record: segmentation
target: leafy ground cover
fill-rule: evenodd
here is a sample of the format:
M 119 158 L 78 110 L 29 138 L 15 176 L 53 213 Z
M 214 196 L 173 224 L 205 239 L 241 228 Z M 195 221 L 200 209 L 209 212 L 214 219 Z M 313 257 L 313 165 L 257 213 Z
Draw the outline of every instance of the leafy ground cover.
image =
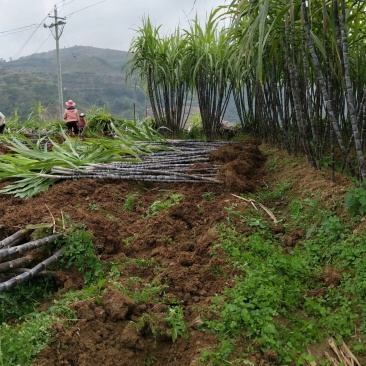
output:
M 68 228 L 69 249 L 62 263 L 53 269 L 53 279 L 37 278 L 0 295 L 1 307 L 0 365 L 174 365 L 315 365 L 329 365 L 324 352 L 332 353 L 326 341 L 331 337 L 338 342 L 344 339 L 361 363 L 365 364 L 365 287 L 364 283 L 365 223 L 362 218 L 365 207 L 363 190 L 354 186 L 347 177 L 336 175 L 334 183 L 329 172 L 312 170 L 306 162 L 254 141 L 245 141 L 237 145 L 221 147 L 212 154 L 213 160 L 223 164 L 219 175 L 224 184 L 164 184 L 85 179 L 59 182 L 47 191 L 27 200 L 6 195 L 0 196 L 0 212 L 2 216 L 0 234 L 3 238 L 28 224 L 51 221 L 50 213 L 57 222 Z

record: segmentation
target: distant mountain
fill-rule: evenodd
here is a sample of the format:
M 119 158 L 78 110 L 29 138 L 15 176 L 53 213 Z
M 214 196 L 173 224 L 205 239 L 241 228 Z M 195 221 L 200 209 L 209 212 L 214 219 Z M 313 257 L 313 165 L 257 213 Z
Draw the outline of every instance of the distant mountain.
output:
M 133 119 L 134 113 L 134 104 L 136 109 L 136 116 L 144 117 L 148 100 L 141 88 L 133 85 L 139 85 L 139 79 L 127 82 L 121 68 L 126 64 L 128 57 L 128 52 L 115 50 L 81 46 L 74 47 L 60 49 L 60 54 L 64 102 L 72 98 L 77 104 L 77 108 L 81 111 L 88 111 L 92 106 L 103 107 L 107 105 L 112 113 L 126 118 Z M 22 118 L 26 118 L 32 108 L 40 101 L 47 110 L 47 117 L 52 118 L 59 116 L 57 72 L 57 61 L 56 50 L 35 54 L 10 61 L 0 60 L 0 111 L 9 117 L 17 109 L 18 113 Z M 238 122 L 235 106 L 231 100 L 225 118 L 231 121 Z
M 108 105 L 112 113 L 123 115 L 127 118 L 133 118 L 133 107 L 135 102 L 138 111 L 142 115 L 145 108 L 145 96 L 142 90 L 135 87 L 125 81 L 125 76 L 121 70 L 128 57 L 128 52 L 91 47 L 75 46 L 70 48 L 60 49 L 63 91 L 64 102 L 72 98 L 77 104 L 78 109 L 86 111 L 93 105 L 100 107 Z M 37 102 L 41 102 L 51 116 L 58 115 L 58 95 L 56 50 L 47 52 L 35 54 L 12 61 L 0 63 L 0 110 L 6 115 L 11 115 L 16 108 L 22 117 L 26 117 L 30 110 Z

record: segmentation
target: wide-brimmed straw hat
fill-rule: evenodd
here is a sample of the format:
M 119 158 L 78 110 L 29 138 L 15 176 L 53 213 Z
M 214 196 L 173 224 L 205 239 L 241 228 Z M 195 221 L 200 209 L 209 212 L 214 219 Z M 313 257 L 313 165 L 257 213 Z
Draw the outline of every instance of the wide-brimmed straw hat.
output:
M 74 101 L 72 100 L 70 100 L 65 103 L 67 108 L 74 107 L 76 105 Z

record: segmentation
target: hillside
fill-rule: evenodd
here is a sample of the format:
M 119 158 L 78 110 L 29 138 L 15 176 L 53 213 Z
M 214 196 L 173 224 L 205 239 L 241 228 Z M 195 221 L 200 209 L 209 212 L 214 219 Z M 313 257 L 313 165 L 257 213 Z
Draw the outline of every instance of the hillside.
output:
M 136 103 L 138 112 L 143 113 L 145 100 L 145 96 L 143 92 L 126 83 L 124 76 L 121 70 L 128 57 L 128 52 L 91 47 L 75 46 L 74 47 L 61 49 L 60 54 L 64 95 L 64 100 L 72 99 L 76 101 L 80 109 L 85 110 L 96 104 L 99 108 L 109 104 L 112 113 L 123 114 L 128 118 L 133 118 L 133 104 Z M 56 50 L 20 58 L 14 61 L 0 63 L 0 82 L 3 86 L 0 91 L 1 107 L 2 112 L 9 116 L 17 107 L 19 115 L 26 117 L 30 109 L 39 101 L 47 108 L 51 117 L 57 112 L 58 93 L 57 80 L 57 67 Z

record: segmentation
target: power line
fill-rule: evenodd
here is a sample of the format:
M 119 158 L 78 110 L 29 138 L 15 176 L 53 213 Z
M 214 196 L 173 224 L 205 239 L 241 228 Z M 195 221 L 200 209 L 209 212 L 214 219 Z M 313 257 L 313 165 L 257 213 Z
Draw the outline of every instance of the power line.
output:
M 29 30 L 29 28 L 21 30 L 20 30 L 5 34 L 1 35 L 0 36 L 0 37 L 4 37 L 19 33 L 23 32 L 27 30 Z
M 13 32 L 15 31 L 26 30 L 31 27 L 37 26 L 39 24 L 31 24 L 26 26 L 15 28 L 10 30 L 4 31 L 0 31 L 0 34 L 5 33 Z
M 67 41 L 65 37 L 65 35 L 63 38 L 65 42 L 68 46 L 68 47 L 70 50 L 75 60 L 78 61 L 78 60 L 72 49 L 72 48 Z
M 102 3 L 106 2 L 108 0 L 105 0 L 101 1 L 97 3 L 91 4 L 93 5 L 88 6 L 76 11 L 71 13 L 66 16 L 70 17 L 72 15 L 81 11 L 89 8 Z
M 21 47 L 18 51 L 14 57 L 14 58 L 18 57 L 23 50 L 30 41 L 36 32 L 41 26 L 44 21 L 47 18 L 48 14 L 38 25 L 34 31 L 31 34 Z
M 38 53 L 38 52 L 43 45 L 51 36 L 51 35 L 50 33 L 46 39 L 45 39 L 34 53 Z

